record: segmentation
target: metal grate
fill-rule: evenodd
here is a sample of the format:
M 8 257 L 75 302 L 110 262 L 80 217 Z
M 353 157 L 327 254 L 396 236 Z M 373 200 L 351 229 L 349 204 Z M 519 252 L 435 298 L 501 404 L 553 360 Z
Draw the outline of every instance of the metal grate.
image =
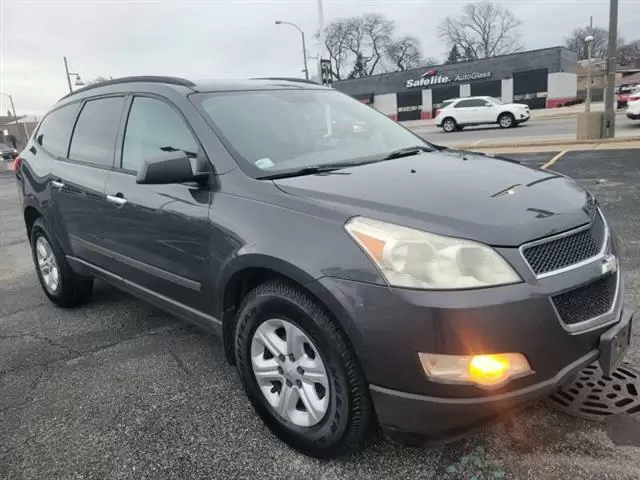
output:
M 597 317 L 606 313 L 610 310 L 615 299 L 617 284 L 617 274 L 610 274 L 584 286 L 552 297 L 552 300 L 561 319 L 565 324 L 572 325 Z
M 573 381 L 563 386 L 548 398 L 547 403 L 555 408 L 569 414 L 590 420 L 603 421 L 610 415 L 626 413 L 627 414 L 635 414 L 640 413 L 640 371 L 625 362 L 609 375 L 605 377 L 597 364 L 589 365 L 579 372 Z
M 597 255 L 601 250 L 605 237 L 605 225 L 602 216 L 598 213 L 590 227 L 584 230 L 529 247 L 523 248 L 523 255 L 533 271 L 538 275 L 570 266 Z

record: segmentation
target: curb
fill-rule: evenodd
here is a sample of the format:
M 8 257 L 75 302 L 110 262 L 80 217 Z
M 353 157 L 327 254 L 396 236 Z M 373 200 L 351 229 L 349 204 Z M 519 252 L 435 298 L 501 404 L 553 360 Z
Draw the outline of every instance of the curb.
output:
M 498 143 L 455 144 L 450 147 L 461 149 L 485 149 L 490 148 L 492 149 L 538 147 L 549 146 L 560 146 L 558 145 L 569 146 L 581 145 L 590 146 L 608 144 L 631 143 L 640 142 L 640 137 L 624 137 L 620 138 L 614 138 L 583 140 L 550 140 L 528 141 L 518 142 Z

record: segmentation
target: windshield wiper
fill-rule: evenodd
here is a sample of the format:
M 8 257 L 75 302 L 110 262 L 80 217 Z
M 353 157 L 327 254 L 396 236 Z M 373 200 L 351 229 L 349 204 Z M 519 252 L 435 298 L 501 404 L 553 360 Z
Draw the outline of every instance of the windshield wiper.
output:
M 383 160 L 389 160 L 418 154 L 422 152 L 433 152 L 435 149 L 425 146 L 411 146 L 413 147 L 408 147 L 396 150 L 387 155 Z
M 287 171 L 259 177 L 259 179 L 269 179 L 269 180 L 316 174 L 319 173 L 325 173 L 330 172 L 351 166 L 360 165 L 361 163 L 350 162 L 350 163 L 315 165 L 305 167 L 295 170 Z

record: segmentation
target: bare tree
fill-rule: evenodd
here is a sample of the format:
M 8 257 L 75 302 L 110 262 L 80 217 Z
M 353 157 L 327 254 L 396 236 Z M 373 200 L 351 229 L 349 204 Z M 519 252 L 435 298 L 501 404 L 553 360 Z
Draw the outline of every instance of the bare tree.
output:
M 339 80 L 343 78 L 343 67 L 349 59 L 351 52 L 349 49 L 350 29 L 350 24 L 349 19 L 340 19 L 329 24 L 325 30 L 325 43 L 332 65 L 332 73 L 335 79 Z
M 640 64 L 637 63 L 640 62 L 640 40 L 637 40 L 621 46 L 618 49 L 617 57 L 619 65 L 628 66 L 635 66 L 640 68 Z
M 394 29 L 394 23 L 383 16 L 375 13 L 371 13 L 349 19 L 350 32 L 349 41 L 349 49 L 356 58 L 355 67 L 350 76 L 355 77 L 372 75 L 382 70 L 382 61 L 386 54 L 392 42 L 392 37 Z
M 457 46 L 459 50 L 463 51 L 467 60 L 491 57 L 516 52 L 522 49 L 518 29 L 522 22 L 509 10 L 488 0 L 484 0 L 478 3 L 470 3 L 464 6 L 462 15 L 458 17 L 448 17 L 443 20 L 438 27 L 438 32 L 441 38 L 451 46 Z
M 594 37 L 592 49 L 593 53 L 593 58 L 598 59 L 604 59 L 607 57 L 608 41 L 608 30 L 598 27 L 581 27 L 573 30 L 569 36 L 565 40 L 566 47 L 577 54 L 579 60 L 586 60 L 588 57 L 588 45 L 584 38 L 590 36 Z
M 392 21 L 377 13 L 368 13 L 360 16 L 336 20 L 328 25 L 325 30 L 325 42 L 332 64 L 332 73 L 335 79 L 358 78 L 391 71 L 400 71 L 412 68 L 416 68 L 427 63 L 423 58 L 419 41 L 415 37 L 409 36 L 396 39 L 394 35 L 395 25 Z
M 392 42 L 387 48 L 387 60 L 395 71 L 403 71 L 408 69 L 417 68 L 424 65 L 424 61 L 423 59 L 419 40 L 412 36 L 407 36 Z

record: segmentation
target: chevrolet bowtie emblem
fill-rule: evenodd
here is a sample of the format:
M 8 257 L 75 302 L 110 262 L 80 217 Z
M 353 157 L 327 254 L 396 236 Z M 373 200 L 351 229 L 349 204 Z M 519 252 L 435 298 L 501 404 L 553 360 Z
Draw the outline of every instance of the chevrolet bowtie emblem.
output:
M 603 259 L 601 266 L 601 271 L 603 275 L 616 272 L 618 268 L 618 260 L 614 255 L 610 254 Z

